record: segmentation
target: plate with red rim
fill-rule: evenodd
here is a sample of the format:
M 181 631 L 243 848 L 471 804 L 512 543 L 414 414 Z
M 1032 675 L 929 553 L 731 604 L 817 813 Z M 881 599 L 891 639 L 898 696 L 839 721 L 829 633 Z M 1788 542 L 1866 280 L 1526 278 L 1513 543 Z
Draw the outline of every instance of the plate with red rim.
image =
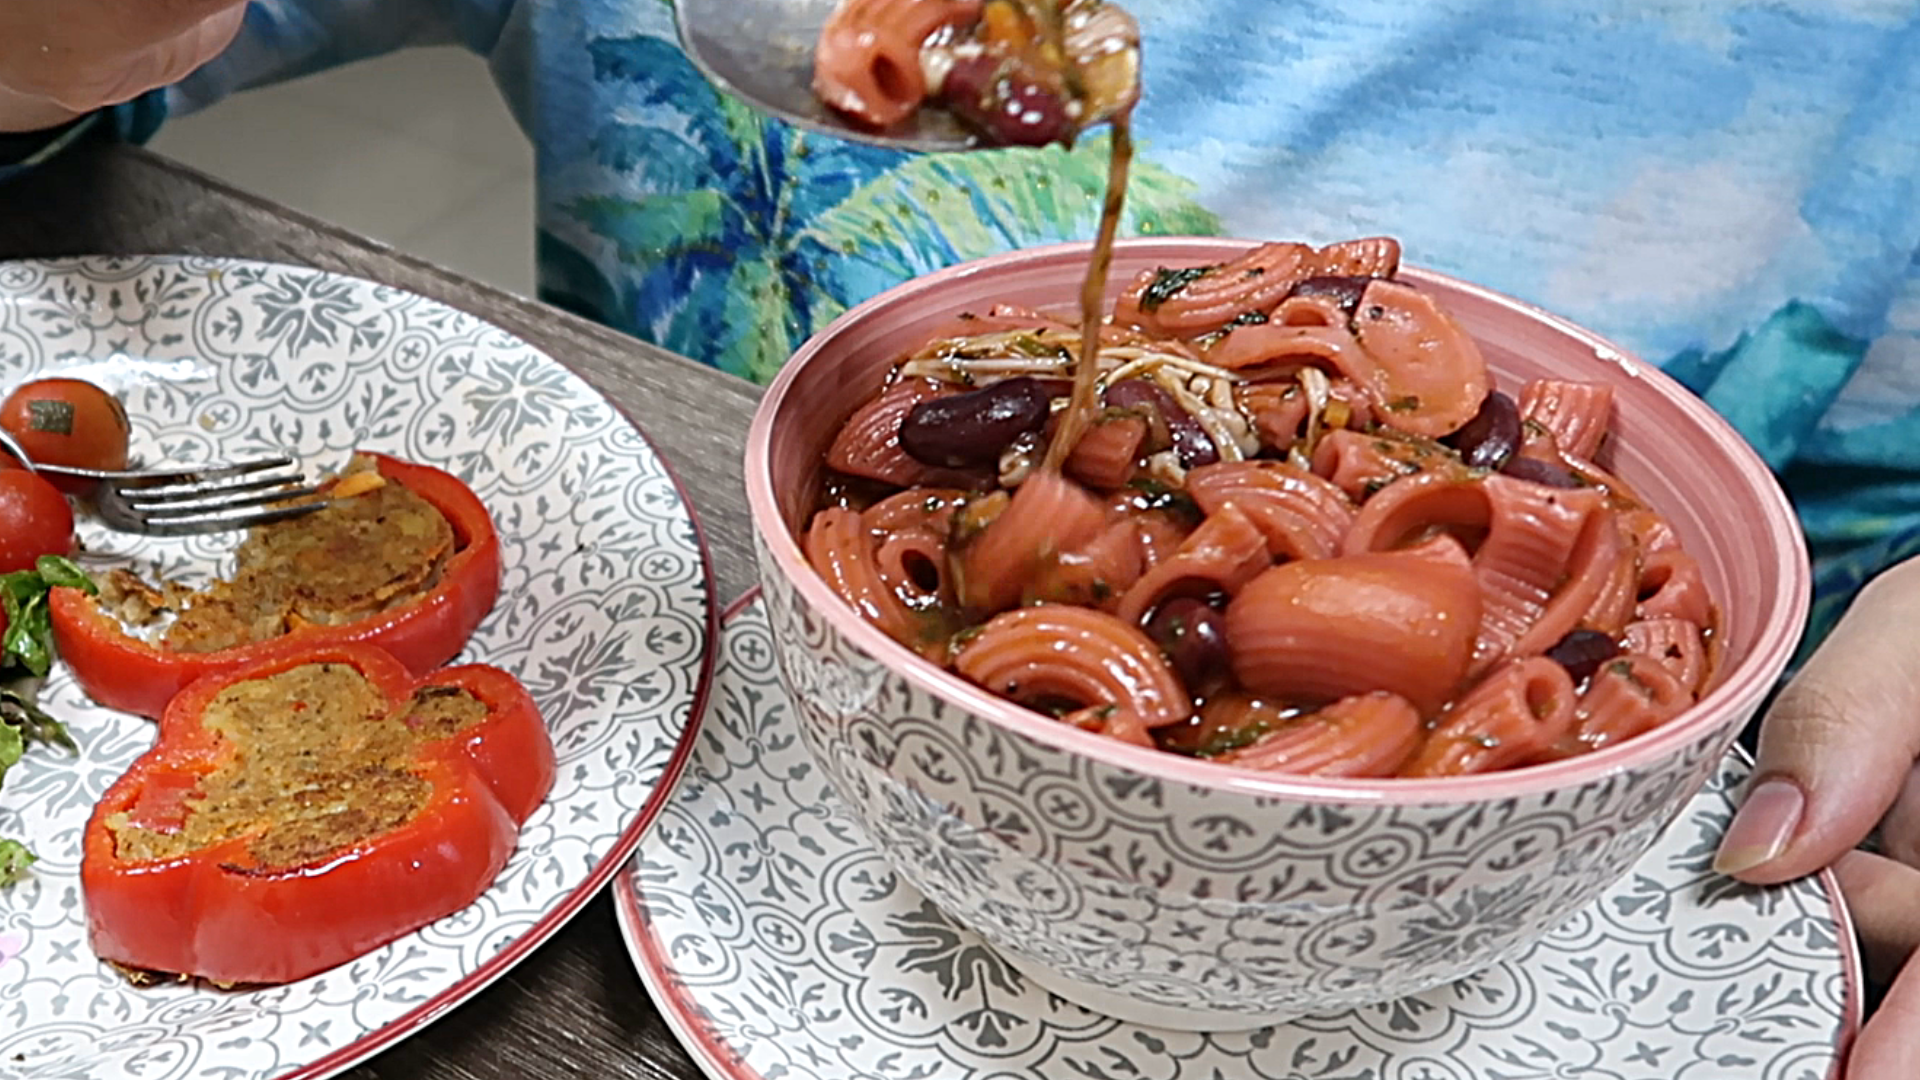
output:
M 78 754 L 33 746 L 0 789 L 0 835 L 24 840 L 40 858 L 26 878 L 0 891 L 0 1078 L 137 1075 L 145 1079 L 317 1080 L 343 1070 L 422 1027 L 488 985 L 557 931 L 617 871 L 661 807 L 690 750 L 684 736 L 705 707 L 714 668 L 717 616 L 706 544 L 688 495 L 643 433 L 610 402 L 558 363 L 508 332 L 432 300 L 372 282 L 299 267 L 197 257 L 132 257 L 0 263 L 0 392 L 41 374 L 86 377 L 119 394 L 131 417 L 134 455 L 146 463 L 228 460 L 278 453 L 335 465 L 360 448 L 441 467 L 470 485 L 495 517 L 506 567 L 500 599 L 457 660 L 505 667 L 530 689 L 551 729 L 559 762 L 553 793 L 522 829 L 518 848 L 495 882 L 473 905 L 337 968 L 285 986 L 223 990 L 192 981 L 137 988 L 89 952 L 78 872 L 80 834 L 96 799 L 154 739 L 153 723 L 93 704 L 58 664 L 41 691 L 40 705 L 71 728 Z M 159 539 L 110 532 L 81 507 L 79 529 L 84 569 L 129 565 L 192 585 L 224 569 L 238 535 Z
M 1800 1080 L 1836 1077 L 1861 1016 L 1861 974 L 1850 921 L 1830 874 L 1762 890 L 1733 883 L 1708 868 L 1748 766 L 1730 755 L 1635 871 L 1526 955 L 1455 984 L 1399 1001 L 1249 1032 L 1204 1036 L 1139 1027 L 1088 1012 L 1033 985 L 894 874 L 807 754 L 774 666 L 772 633 L 756 592 L 732 607 L 723 626 L 712 706 L 693 737 L 693 756 L 662 813 L 614 884 L 619 922 L 641 979 L 696 1062 L 714 1080 L 1130 1078 L 1134 1080 L 1257 1080 L 1368 1076 L 1391 1080 L 1479 1080 L 1486 1077 L 1606 1076 L 1615 1080 L 1663 1080 L 1694 1074 Z

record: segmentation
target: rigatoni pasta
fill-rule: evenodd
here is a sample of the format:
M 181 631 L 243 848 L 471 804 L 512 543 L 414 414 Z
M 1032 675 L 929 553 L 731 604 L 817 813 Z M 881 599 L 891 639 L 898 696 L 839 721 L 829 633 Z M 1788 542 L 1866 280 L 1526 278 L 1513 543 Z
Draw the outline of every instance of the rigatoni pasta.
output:
M 1077 134 L 1130 110 L 1139 94 L 1139 30 L 1123 9 L 1100 0 L 842 0 L 829 17 L 814 51 L 814 92 L 824 104 L 857 125 L 880 132 L 898 128 L 925 107 L 943 108 L 994 145 L 1035 145 L 1072 141 Z
M 1647 506 L 1605 466 L 1614 395 L 1606 385 L 1546 379 L 1498 390 L 1474 341 L 1423 291 L 1398 279 L 1398 244 L 1373 238 L 1332 245 L 1267 244 L 1226 265 L 1164 268 L 1133 281 L 1097 333 L 1098 411 L 1077 438 L 1061 435 L 1085 334 L 1071 319 L 1009 308 L 959 318 L 905 358 L 838 432 L 804 548 L 827 583 L 870 622 L 935 664 L 1058 721 L 1131 743 L 1247 769 L 1320 776 L 1435 777 L 1526 767 L 1613 746 L 1672 720 L 1711 685 L 1717 614 L 1701 570 L 1657 508 Z

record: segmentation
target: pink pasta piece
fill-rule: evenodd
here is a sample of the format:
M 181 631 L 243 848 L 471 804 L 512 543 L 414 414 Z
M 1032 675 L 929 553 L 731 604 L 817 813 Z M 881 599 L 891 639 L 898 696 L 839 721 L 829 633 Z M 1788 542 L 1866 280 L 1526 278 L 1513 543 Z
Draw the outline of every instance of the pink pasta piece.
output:
M 982 617 L 1014 606 L 1043 570 L 1063 551 L 1072 551 L 1092 541 L 1108 524 L 1105 508 L 1089 494 L 1058 474 L 1044 471 L 1037 472 L 1018 488 L 1004 509 L 983 531 L 957 545 L 955 592 L 964 608 Z
M 1518 405 L 1523 422 L 1549 433 L 1560 452 L 1578 459 L 1593 459 L 1612 422 L 1613 387 L 1600 383 L 1538 378 L 1524 386 Z
M 1120 416 L 1105 419 L 1088 427 L 1073 447 L 1064 466 L 1067 473 L 1077 480 L 1097 490 L 1110 491 L 1122 487 L 1133 476 L 1148 429 L 1147 421 L 1137 416 Z
M 1066 702 L 1072 708 L 1129 713 L 1141 725 L 1150 729 L 1182 722 L 1192 714 L 1192 701 L 1145 632 L 1106 613 L 1078 606 L 1045 604 L 1007 611 L 988 621 L 954 656 L 954 667 L 962 676 L 1005 697 L 1037 707 Z
M 1583 616 L 1577 619 L 1577 624 L 1618 639 L 1634 616 L 1640 573 L 1639 564 L 1627 540 L 1618 515 L 1608 514 L 1609 526 L 1614 529 L 1616 538 L 1613 544 L 1619 555 L 1598 565 L 1606 567 L 1606 574 L 1591 606 Z
M 926 530 L 942 537 L 949 535 L 953 514 L 971 496 L 969 492 L 954 488 L 918 487 L 895 493 L 869 506 L 862 514 L 862 519 L 867 528 L 882 536 L 898 531 L 912 529 Z
M 1267 320 L 1271 324 L 1301 327 L 1345 327 L 1348 321 L 1347 314 L 1336 299 L 1323 295 L 1293 295 L 1284 300 L 1272 311 Z
M 874 558 L 882 579 L 894 596 L 902 599 L 910 609 L 952 603 L 952 590 L 948 581 L 945 533 L 937 534 L 927 529 L 913 528 L 895 531 L 880 537 Z
M 1690 555 L 1678 549 L 1671 549 L 1648 556 L 1642 565 L 1639 583 L 1640 602 L 1636 611 L 1641 619 L 1675 617 L 1706 626 L 1713 621 L 1712 602 L 1700 564 Z
M 1589 516 L 1570 553 L 1562 582 L 1531 625 L 1510 646 L 1506 655 L 1526 656 L 1544 652 L 1580 625 L 1583 618 L 1592 612 L 1610 581 L 1617 563 L 1630 558 L 1611 512 L 1601 506 Z
M 1218 331 L 1247 312 L 1267 312 L 1316 269 L 1313 249 L 1297 243 L 1266 243 L 1240 258 L 1217 267 L 1142 272 L 1114 305 L 1113 320 L 1116 324 L 1136 327 L 1154 335 L 1189 339 Z
M 841 472 L 906 487 L 922 485 L 979 488 L 990 478 L 985 471 L 954 470 L 925 465 L 908 455 L 899 443 L 899 426 L 917 403 L 957 391 L 955 387 L 929 378 L 902 378 L 860 407 L 839 431 L 827 454 L 827 465 Z
M 1378 380 L 1378 365 L 1342 323 L 1335 325 L 1293 325 L 1274 322 L 1236 326 L 1208 346 L 1202 354 L 1205 361 L 1219 367 L 1250 373 L 1252 378 L 1268 376 L 1269 370 L 1288 376 L 1302 367 L 1316 367 L 1373 388 Z
M 1472 559 L 1458 539 L 1447 533 L 1436 533 L 1426 538 L 1397 549 L 1395 553 L 1408 558 L 1428 560 L 1451 567 L 1472 570 Z
M 1316 559 L 1334 555 L 1355 514 L 1345 495 L 1334 485 L 1290 463 L 1274 461 L 1221 462 L 1191 470 L 1186 479 L 1188 494 L 1205 514 L 1212 515 L 1230 501 L 1266 536 L 1268 551 L 1276 558 Z
M 1311 463 L 1314 474 L 1323 477 L 1356 502 L 1366 503 L 1393 481 L 1426 471 L 1428 463 L 1423 458 L 1433 459 L 1436 464 L 1443 460 L 1440 451 L 1417 448 L 1399 439 L 1349 430 L 1336 430 L 1324 434 L 1314 452 Z
M 1129 623 L 1139 623 L 1158 605 L 1172 595 L 1205 595 L 1216 590 L 1234 595 L 1250 579 L 1272 564 L 1264 535 L 1235 502 L 1228 502 L 1207 517 L 1171 557 L 1159 562 L 1139 577 L 1122 599 L 1114 613 Z
M 1294 704 L 1317 704 L 1379 689 L 1405 697 L 1426 716 L 1438 710 L 1459 684 L 1472 657 L 1475 629 L 1480 623 L 1480 590 L 1471 569 L 1430 558 L 1391 554 L 1364 554 L 1290 562 L 1271 568 L 1248 582 L 1226 607 L 1227 634 L 1235 677 L 1248 691 Z
M 1484 481 L 1491 512 L 1486 540 L 1475 554 L 1476 573 L 1482 588 L 1483 616 L 1476 648 L 1475 666 L 1483 668 L 1506 656 L 1540 651 L 1566 633 L 1591 607 L 1612 565 L 1574 566 L 1575 547 L 1603 507 L 1603 498 L 1597 491 L 1556 489 L 1494 475 Z M 1576 588 L 1586 598 L 1568 613 L 1567 626 L 1541 629 L 1538 636 L 1550 638 L 1537 648 L 1521 648 L 1519 643 L 1540 624 L 1556 596 Z M 1614 536 L 1611 521 L 1601 520 L 1594 528 Z M 1572 577 L 1575 568 L 1592 574 L 1591 583 Z
M 1435 777 L 1489 772 L 1526 764 L 1549 752 L 1573 728 L 1577 698 L 1575 687 L 1563 666 L 1543 657 L 1528 657 L 1503 664 L 1452 705 L 1437 721 L 1422 747 L 1401 774 L 1411 777 Z
M 1391 278 L 1398 272 L 1401 256 L 1401 245 L 1396 239 L 1382 235 L 1332 243 L 1322 247 L 1315 253 L 1315 276 L 1333 276 Z
M 1683 619 L 1673 618 L 1658 618 L 1628 623 L 1624 633 L 1626 652 L 1654 659 L 1668 668 L 1687 692 L 1696 695 L 1702 690 L 1709 668 L 1707 651 L 1700 625 Z
M 1110 611 L 1114 610 L 1139 578 L 1144 568 L 1139 529 L 1133 519 L 1120 519 L 1110 523 L 1087 544 L 1061 552 L 1051 561 L 1043 562 L 1031 583 L 1022 590 L 1021 602 L 1077 603 Z
M 925 39 L 938 30 L 970 24 L 979 18 L 980 0 L 845 0 L 830 13 L 816 45 L 813 84 L 818 97 L 830 107 L 873 129 L 887 129 L 906 121 L 929 96 L 920 56 Z
M 1339 549 L 1346 554 L 1391 551 L 1439 531 L 1451 531 L 1467 536 L 1482 534 L 1490 527 L 1493 515 L 1486 480 L 1469 478 L 1464 472 L 1434 471 L 1415 473 L 1386 484 L 1366 500 L 1341 539 Z M 1341 437 L 1343 447 L 1352 446 L 1355 460 L 1365 451 L 1354 445 L 1358 440 Z M 1383 453 L 1379 447 L 1373 447 L 1372 453 Z
M 1241 716 L 1222 719 L 1236 728 L 1267 723 L 1272 729 L 1247 746 L 1216 756 L 1213 760 L 1242 767 L 1283 774 L 1343 777 L 1385 777 L 1394 775 L 1419 747 L 1424 731 L 1419 711 L 1404 698 L 1389 693 L 1373 692 L 1345 697 L 1305 716 L 1287 717 L 1277 707 L 1239 695 L 1223 698 L 1219 706 L 1210 700 L 1206 712 L 1238 710 Z M 1272 714 L 1271 720 L 1258 715 L 1260 709 Z
M 1667 519 L 1655 511 L 1644 509 L 1636 509 L 1622 513 L 1622 524 L 1630 539 L 1633 548 L 1641 558 L 1680 547 L 1678 539 Z
M 1470 335 L 1439 308 L 1432 296 L 1396 282 L 1378 278 L 1368 285 L 1354 316 L 1355 336 L 1374 364 L 1370 377 L 1346 372 L 1370 391 L 1379 407 L 1378 420 L 1388 426 L 1416 436 L 1437 438 L 1453 432 L 1475 416 L 1492 385 L 1481 351 Z
M 1241 383 L 1235 390 L 1236 403 L 1249 420 L 1263 448 L 1284 452 L 1297 441 L 1311 406 L 1304 392 L 1295 382 Z
M 1663 662 L 1651 657 L 1630 654 L 1602 666 L 1594 676 L 1578 703 L 1573 736 L 1581 752 L 1588 752 L 1632 738 L 1657 727 L 1681 713 L 1694 702 L 1693 694 L 1683 686 L 1679 677 Z
M 875 542 L 856 511 L 831 506 L 816 513 L 805 538 L 805 548 L 809 562 L 831 589 L 864 617 L 894 639 L 915 649 L 927 650 L 936 644 L 919 640 L 914 623 L 899 597 L 889 588 L 875 555 Z
M 1131 513 L 1131 519 L 1135 522 L 1141 550 L 1143 571 L 1149 569 L 1172 556 L 1193 530 L 1193 526 L 1172 512 L 1148 510 Z

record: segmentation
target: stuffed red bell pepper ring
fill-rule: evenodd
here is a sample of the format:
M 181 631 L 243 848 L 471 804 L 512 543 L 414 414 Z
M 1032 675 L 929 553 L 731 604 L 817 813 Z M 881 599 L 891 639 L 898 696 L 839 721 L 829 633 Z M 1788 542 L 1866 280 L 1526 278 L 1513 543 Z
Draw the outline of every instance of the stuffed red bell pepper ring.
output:
M 547 798 L 557 768 L 551 737 L 530 695 L 510 673 L 480 664 L 449 668 L 421 677 L 379 649 L 365 644 L 282 640 L 245 665 L 198 681 L 175 697 L 159 720 L 159 740 L 102 797 L 84 830 L 81 880 L 92 947 L 102 959 L 141 971 L 200 977 L 221 984 L 280 984 L 325 971 L 469 905 L 491 885 L 518 843 L 520 827 Z
M 360 641 L 379 646 L 417 675 L 454 659 L 497 601 L 503 575 L 500 543 L 490 513 L 468 486 L 446 471 L 372 452 L 363 452 L 386 480 L 406 487 L 440 512 L 451 526 L 456 543 L 435 585 L 393 608 L 340 624 L 303 624 L 272 640 L 203 652 L 183 652 L 147 642 L 134 635 L 95 598 L 76 588 L 54 588 L 48 600 L 57 649 L 84 691 L 101 705 L 151 718 L 157 718 L 176 694 L 199 678 L 234 669 L 295 641 L 312 646 Z

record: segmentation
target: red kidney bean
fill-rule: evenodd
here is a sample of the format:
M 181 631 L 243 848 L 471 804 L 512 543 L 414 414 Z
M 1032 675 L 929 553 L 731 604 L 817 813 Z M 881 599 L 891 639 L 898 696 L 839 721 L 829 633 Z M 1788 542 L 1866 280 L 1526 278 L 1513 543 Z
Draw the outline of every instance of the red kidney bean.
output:
M 923 464 L 951 468 L 995 465 L 1003 451 L 1021 435 L 1042 429 L 1050 414 L 1050 396 L 1037 380 L 1024 376 L 1004 380 L 976 390 L 930 399 L 915 405 L 903 420 L 899 431 L 900 445 L 907 454 Z
M 978 54 L 955 57 L 938 91 L 938 96 L 948 107 L 969 117 L 981 110 L 983 102 L 998 75 L 1002 60 L 998 57 L 982 52 Z
M 1068 139 L 1074 130 L 1065 100 L 1016 64 L 1002 64 L 984 57 L 958 60 L 947 75 L 940 96 L 947 108 L 964 122 L 980 131 L 991 144 L 1006 146 L 1042 146 Z
M 1230 669 L 1230 658 L 1227 650 L 1225 618 L 1219 611 L 1200 600 L 1187 597 L 1177 597 L 1163 602 L 1147 621 L 1146 632 L 1162 649 L 1189 692 L 1198 692 L 1224 676 Z
M 1501 467 L 1518 449 L 1522 435 L 1522 424 L 1516 403 L 1508 395 L 1496 390 L 1488 393 L 1475 417 L 1441 441 L 1460 452 L 1463 461 L 1470 467 L 1496 469 Z
M 1508 459 L 1500 470 L 1503 474 L 1519 479 L 1558 488 L 1576 488 L 1585 486 L 1580 478 L 1569 469 L 1554 463 L 1532 458 L 1513 456 Z
M 1132 410 L 1150 410 L 1156 412 L 1165 424 L 1182 467 L 1191 469 L 1219 461 L 1218 449 L 1209 434 L 1165 388 L 1149 379 L 1128 379 L 1107 388 L 1104 395 L 1105 403 L 1111 407 Z
M 1576 684 L 1584 682 L 1596 674 L 1602 665 L 1620 654 L 1620 646 L 1614 639 L 1603 633 L 1587 629 L 1575 629 L 1546 651 L 1545 656 L 1563 667 Z
M 1323 297 L 1331 300 L 1350 316 L 1354 314 L 1363 293 L 1374 278 L 1363 276 L 1315 276 L 1301 281 L 1290 290 L 1288 297 L 1296 296 Z

